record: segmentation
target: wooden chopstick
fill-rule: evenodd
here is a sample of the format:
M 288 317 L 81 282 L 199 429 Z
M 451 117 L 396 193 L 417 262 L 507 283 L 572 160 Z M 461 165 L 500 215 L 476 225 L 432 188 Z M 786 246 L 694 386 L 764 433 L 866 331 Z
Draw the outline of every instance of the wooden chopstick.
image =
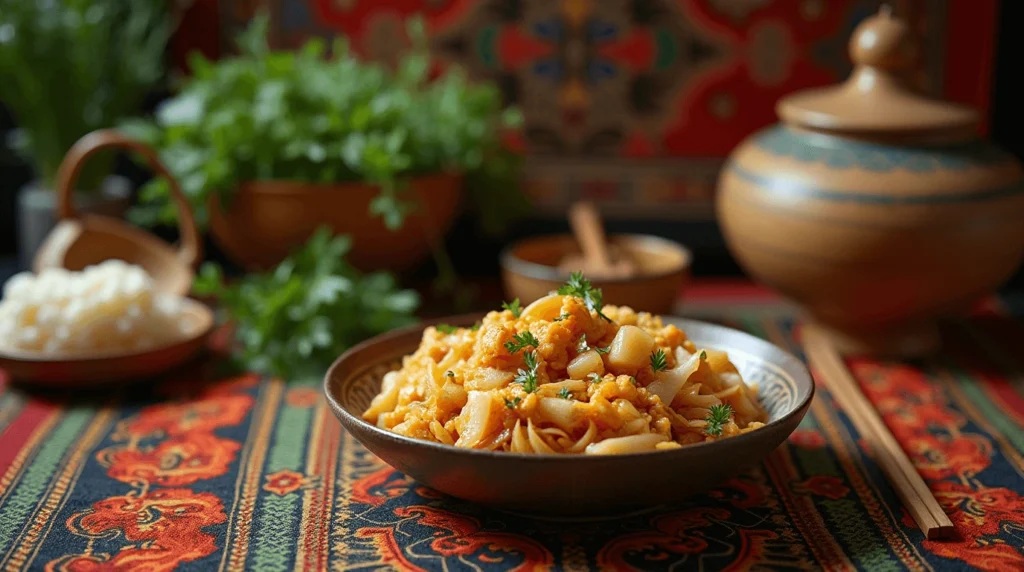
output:
M 870 445 L 873 456 L 897 494 L 928 539 L 936 539 L 950 537 L 956 529 L 870 401 L 862 392 L 857 381 L 848 370 L 842 357 L 827 335 L 814 325 L 806 325 L 802 334 L 804 351 L 818 380 L 825 382 L 865 441 Z

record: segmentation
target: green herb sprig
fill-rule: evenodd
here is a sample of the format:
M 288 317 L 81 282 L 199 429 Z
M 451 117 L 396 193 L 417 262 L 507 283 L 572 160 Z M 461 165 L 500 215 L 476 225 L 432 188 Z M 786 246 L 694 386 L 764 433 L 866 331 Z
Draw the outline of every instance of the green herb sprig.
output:
M 518 406 L 522 399 L 522 398 L 518 396 L 511 400 L 506 398 L 504 401 L 506 408 L 513 409 Z
M 505 342 L 504 347 L 510 354 L 514 354 L 527 347 L 538 347 L 540 344 L 539 340 L 529 331 L 525 331 L 514 335 L 512 340 Z
M 435 325 L 436 329 L 443 334 L 448 335 L 453 334 L 457 332 L 459 328 L 455 326 L 444 323 L 442 323 Z
M 572 394 L 567 387 L 563 387 L 559 392 L 557 396 L 563 399 L 572 399 Z
M 612 320 L 602 312 L 603 306 L 603 295 L 601 289 L 592 287 L 590 281 L 585 278 L 582 272 L 573 272 L 570 277 L 567 283 L 558 289 L 557 293 L 561 295 L 567 295 L 577 297 L 583 300 L 588 310 L 595 312 L 606 321 L 611 322 Z
M 502 302 L 502 308 L 511 312 L 514 318 L 519 318 L 522 312 L 522 310 L 519 298 L 515 298 L 512 302 Z
M 704 430 L 705 434 L 712 436 L 720 436 L 723 430 L 723 426 L 728 423 L 733 413 L 733 408 L 728 404 L 720 404 L 711 406 L 708 415 L 705 419 L 706 423 Z
M 362 274 L 344 260 L 351 243 L 346 236 L 332 237 L 328 229 L 320 229 L 304 247 L 296 250 L 272 271 L 262 274 L 250 274 L 226 285 L 219 266 L 206 264 L 193 284 L 193 291 L 198 295 L 215 297 L 228 320 L 233 323 L 235 339 L 234 356 L 239 365 L 249 370 L 276 376 L 287 380 L 319 378 L 340 353 L 366 338 L 416 322 L 413 313 L 419 305 L 419 297 L 413 290 L 399 290 L 393 277 L 385 273 Z
M 577 344 L 576 348 L 578 355 L 587 352 L 585 351 L 593 350 L 602 355 L 607 354 L 610 350 L 610 348 L 603 348 L 595 346 L 589 346 L 586 339 L 586 334 L 583 334 Z
M 660 348 L 651 354 L 649 359 L 651 368 L 654 372 L 658 372 L 667 369 L 668 366 L 667 361 L 667 357 L 664 351 Z
M 536 391 L 538 386 L 537 373 L 538 362 L 537 361 L 537 355 L 535 351 L 525 352 L 523 356 L 526 369 L 519 368 L 516 376 L 513 381 L 522 385 L 524 389 L 527 393 L 532 393 Z

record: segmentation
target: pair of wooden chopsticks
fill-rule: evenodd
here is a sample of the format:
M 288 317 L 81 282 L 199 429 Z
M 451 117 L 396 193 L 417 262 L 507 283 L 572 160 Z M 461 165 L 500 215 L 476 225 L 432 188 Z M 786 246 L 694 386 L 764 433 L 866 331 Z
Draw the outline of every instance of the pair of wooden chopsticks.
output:
M 804 327 L 802 335 L 805 353 L 818 380 L 823 380 L 870 447 L 876 461 L 889 480 L 897 494 L 928 539 L 946 538 L 953 534 L 954 526 L 870 401 L 862 392 L 857 381 L 848 370 L 842 357 L 826 334 L 812 324 Z

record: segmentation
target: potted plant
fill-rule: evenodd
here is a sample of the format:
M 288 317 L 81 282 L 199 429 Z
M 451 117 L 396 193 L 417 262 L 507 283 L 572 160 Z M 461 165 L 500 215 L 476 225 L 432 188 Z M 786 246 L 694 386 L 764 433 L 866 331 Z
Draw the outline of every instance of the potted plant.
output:
M 155 147 L 190 199 L 201 224 L 208 224 L 214 241 L 234 261 L 251 270 L 271 268 L 322 225 L 353 238 L 349 261 L 363 269 L 406 269 L 423 259 L 457 213 L 464 179 L 501 173 L 494 186 L 515 176 L 514 158 L 501 147 L 502 128 L 518 123 L 518 113 L 503 109 L 499 91 L 491 84 L 470 84 L 459 68 L 450 68 L 435 80 L 428 79 L 430 65 L 422 23 L 415 19 L 409 27 L 413 48 L 393 71 L 375 63 L 363 62 L 351 54 L 344 40 L 335 40 L 329 52 L 323 40 L 313 38 L 298 51 L 272 51 L 266 42 L 267 17 L 259 16 L 240 37 L 238 56 L 211 62 L 196 54 L 189 60 L 193 74 L 177 95 L 160 106 L 153 120 L 125 123 L 124 130 Z M 143 224 L 171 223 L 174 216 L 165 181 L 155 180 L 142 190 L 135 218 Z M 491 214 L 514 210 L 522 195 L 496 190 L 486 196 Z
M 57 169 L 66 151 L 83 135 L 100 128 L 110 127 L 126 116 L 137 113 L 148 91 L 162 77 L 164 53 L 171 29 L 168 3 L 164 0 L 55 0 L 51 2 L 0 0 L 0 101 L 11 111 L 19 128 L 10 145 L 31 164 L 37 178 L 18 194 L 19 257 L 25 265 L 54 224 L 55 195 L 52 191 Z M 80 175 L 76 205 L 80 210 L 119 216 L 128 208 L 130 189 L 127 179 L 112 176 L 113 156 L 105 156 L 90 162 Z

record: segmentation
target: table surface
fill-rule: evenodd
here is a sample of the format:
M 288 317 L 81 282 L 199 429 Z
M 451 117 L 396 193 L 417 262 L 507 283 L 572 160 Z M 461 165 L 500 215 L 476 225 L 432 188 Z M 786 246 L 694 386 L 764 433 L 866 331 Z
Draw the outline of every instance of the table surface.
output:
M 956 539 L 928 542 L 901 505 L 826 387 L 821 386 L 801 427 L 760 466 L 676 507 L 614 521 L 569 525 L 512 517 L 438 495 L 379 462 L 341 428 L 323 402 L 319 388 L 246 375 L 223 378 L 211 360 L 139 389 L 92 397 L 31 395 L 0 380 L 0 568 L 74 570 L 94 568 L 168 570 L 256 569 L 260 570 L 383 569 L 463 570 L 548 569 L 821 569 L 1024 569 L 1024 325 L 1019 301 L 993 300 L 974 318 L 950 324 L 948 352 L 914 366 L 853 359 L 849 365 L 956 525 Z M 699 283 L 689 291 L 681 313 L 747 330 L 800 355 L 799 325 L 790 306 L 746 283 Z

